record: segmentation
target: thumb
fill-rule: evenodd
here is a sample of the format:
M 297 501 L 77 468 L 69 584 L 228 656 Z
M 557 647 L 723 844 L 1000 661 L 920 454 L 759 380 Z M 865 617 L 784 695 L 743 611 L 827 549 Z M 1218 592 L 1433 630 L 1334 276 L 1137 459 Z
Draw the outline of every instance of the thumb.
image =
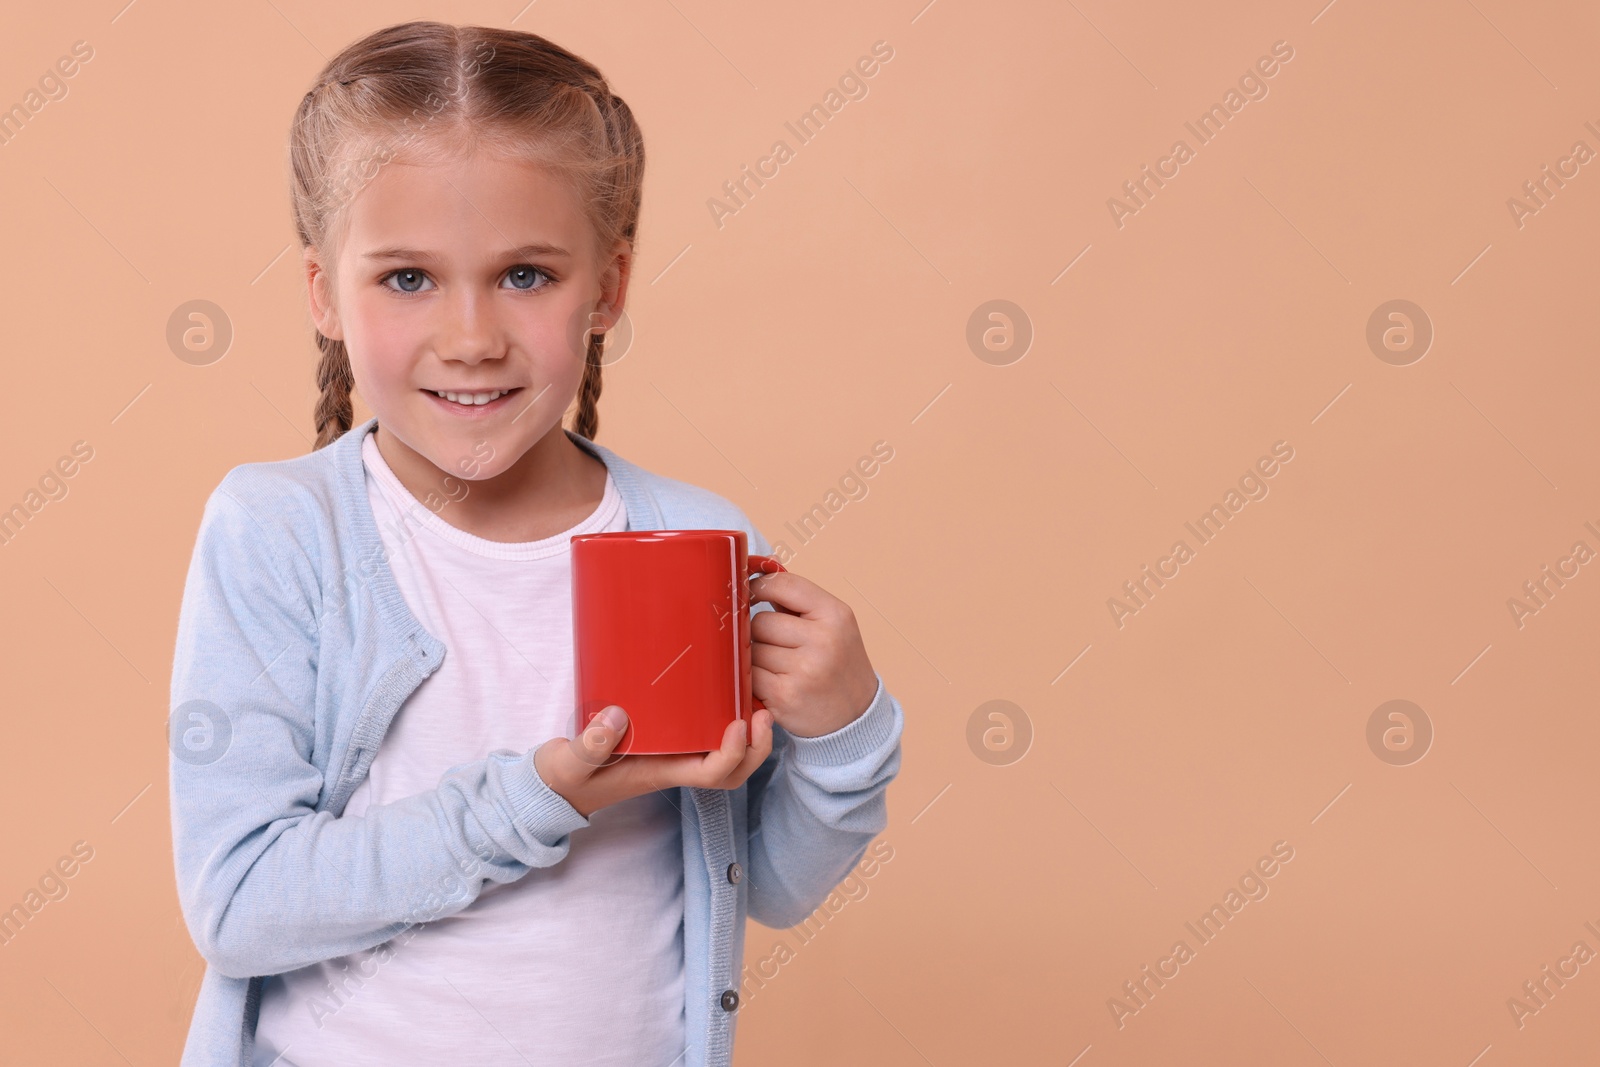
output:
M 568 751 L 578 765 L 575 769 L 580 777 L 586 777 L 612 760 L 613 751 L 626 731 L 629 720 L 625 710 L 617 705 L 609 705 L 594 717 L 578 737 L 568 742 Z
M 587 818 L 594 810 L 583 796 L 582 791 L 585 784 L 595 772 L 623 758 L 612 753 L 627 728 L 629 718 L 621 707 L 613 705 L 605 708 L 593 718 L 577 738 L 555 737 L 538 746 L 533 755 L 534 767 L 537 774 L 552 790 L 566 799 L 576 808 L 582 802 L 587 810 L 579 809 Z

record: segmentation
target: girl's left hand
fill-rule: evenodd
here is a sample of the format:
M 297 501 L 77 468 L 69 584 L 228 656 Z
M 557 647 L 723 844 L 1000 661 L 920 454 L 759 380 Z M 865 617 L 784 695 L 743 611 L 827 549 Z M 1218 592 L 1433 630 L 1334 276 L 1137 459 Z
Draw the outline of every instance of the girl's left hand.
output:
M 756 612 L 751 619 L 753 689 L 784 729 L 796 737 L 816 737 L 844 727 L 864 713 L 877 693 L 878 681 L 866 651 L 851 607 L 801 575 L 786 570 L 750 579 L 751 602 L 767 601 L 780 610 Z

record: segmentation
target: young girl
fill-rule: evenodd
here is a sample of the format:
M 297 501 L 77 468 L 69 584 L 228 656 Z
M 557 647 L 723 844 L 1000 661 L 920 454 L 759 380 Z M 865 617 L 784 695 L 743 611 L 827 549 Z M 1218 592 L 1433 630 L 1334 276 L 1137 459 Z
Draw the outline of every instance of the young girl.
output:
M 614 756 L 626 709 L 575 739 L 569 545 L 572 535 L 611 530 L 743 528 L 755 553 L 771 549 L 739 508 L 712 492 L 649 472 L 596 443 L 604 331 L 619 322 L 631 273 L 645 154 L 632 113 L 593 66 L 534 34 L 417 21 L 375 32 L 332 59 L 301 103 L 291 133 L 293 204 L 320 347 L 317 449 L 302 458 L 235 466 L 207 500 L 184 590 L 172 682 L 171 792 L 177 884 L 185 920 L 208 966 L 182 1061 L 185 1065 L 510 1064 L 722 1065 L 731 1062 L 746 916 L 778 929 L 800 923 L 848 873 L 886 823 L 886 788 L 899 770 L 903 713 L 871 666 L 849 607 L 797 573 L 755 578 L 753 626 L 753 688 L 771 710 L 730 725 L 719 750 L 700 755 Z M 351 388 L 358 389 L 376 417 L 352 427 Z M 575 429 L 561 422 L 576 397 Z

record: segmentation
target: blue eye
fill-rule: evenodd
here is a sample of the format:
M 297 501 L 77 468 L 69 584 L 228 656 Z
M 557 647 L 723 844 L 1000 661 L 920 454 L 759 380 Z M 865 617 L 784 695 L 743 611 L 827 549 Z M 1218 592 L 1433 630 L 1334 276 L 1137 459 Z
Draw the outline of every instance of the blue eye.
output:
M 402 269 L 390 273 L 385 278 L 385 284 L 391 279 L 402 279 L 399 291 L 408 293 L 422 291 L 422 282 L 428 281 L 427 276 L 420 271 L 412 269 Z M 415 283 L 415 287 L 411 287 L 411 283 Z
M 552 279 L 550 275 L 542 269 L 531 265 L 523 264 L 511 268 L 507 274 L 507 278 L 512 281 L 513 287 L 525 291 L 532 291 L 538 288 L 542 288 L 549 284 Z M 546 280 L 542 285 L 534 286 L 534 276 L 541 276 Z
M 558 279 L 542 268 L 522 263 L 507 270 L 506 278 L 514 289 L 525 292 L 538 292 Z M 436 287 L 424 271 L 411 268 L 403 268 L 391 272 L 383 277 L 382 284 L 393 291 L 411 293 L 426 291 L 425 287 Z M 390 283 L 398 280 L 398 285 Z

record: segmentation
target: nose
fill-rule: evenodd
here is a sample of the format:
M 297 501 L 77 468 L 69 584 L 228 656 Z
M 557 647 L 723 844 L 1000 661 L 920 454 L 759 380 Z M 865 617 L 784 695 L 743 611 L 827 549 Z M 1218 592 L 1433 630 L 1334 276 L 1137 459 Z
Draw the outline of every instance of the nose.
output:
M 474 364 L 498 355 L 500 333 L 492 301 L 466 287 L 461 287 L 447 297 L 443 312 L 444 318 L 439 339 L 439 356 L 444 359 Z

